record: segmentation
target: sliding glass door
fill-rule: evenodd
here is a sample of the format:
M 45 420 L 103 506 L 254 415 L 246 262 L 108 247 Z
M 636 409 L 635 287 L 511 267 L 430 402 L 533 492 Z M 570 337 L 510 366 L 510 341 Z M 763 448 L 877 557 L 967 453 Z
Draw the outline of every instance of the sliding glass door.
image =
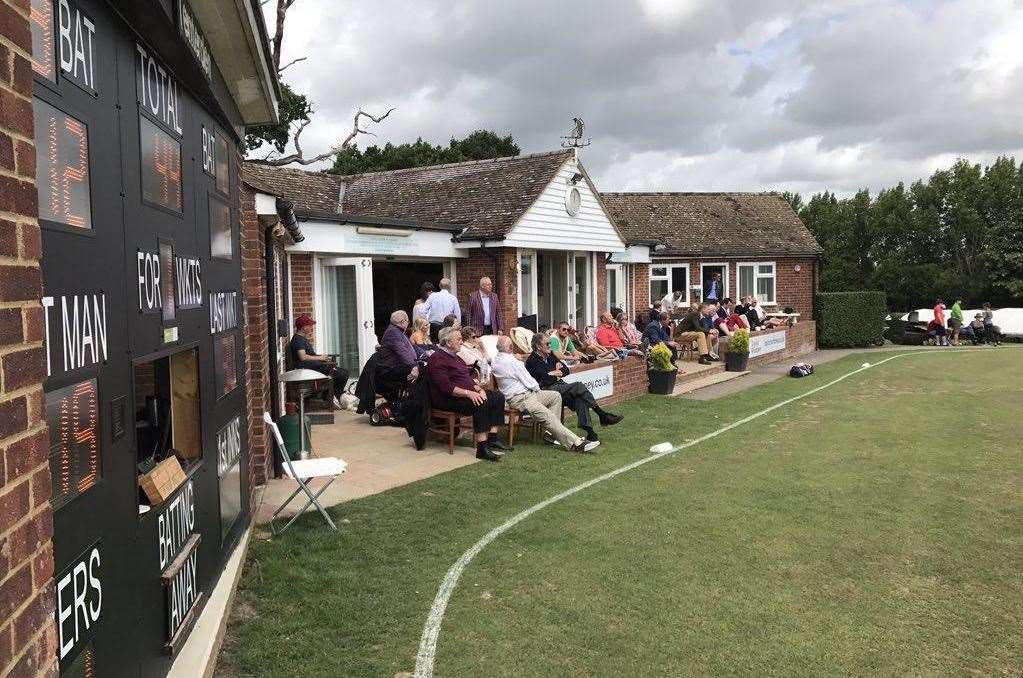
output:
M 375 349 L 376 342 L 373 315 L 372 260 L 368 258 L 328 258 L 320 261 L 319 273 L 316 286 L 316 300 L 318 351 L 338 356 L 338 364 L 348 370 L 351 377 L 357 377 L 362 366 Z

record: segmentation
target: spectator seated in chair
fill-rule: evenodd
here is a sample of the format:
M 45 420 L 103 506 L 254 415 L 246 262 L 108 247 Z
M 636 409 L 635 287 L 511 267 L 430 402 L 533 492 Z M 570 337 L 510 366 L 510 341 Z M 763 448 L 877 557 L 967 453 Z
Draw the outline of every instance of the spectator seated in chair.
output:
M 739 329 L 749 329 L 748 322 L 746 317 L 735 312 L 735 305 L 731 298 L 726 298 L 719 305 L 717 311 L 717 316 L 714 327 L 718 330 L 720 336 L 726 336 L 730 337 Z
M 641 351 L 637 350 L 636 346 L 626 346 L 621 329 L 612 317 L 610 313 L 603 313 L 600 317 L 601 323 L 596 330 L 595 337 L 597 342 L 602 346 L 614 351 L 618 358 L 622 359 L 629 355 L 642 355 Z
M 628 320 L 624 312 L 620 312 L 615 318 L 617 322 L 620 335 L 624 346 L 628 349 L 634 349 L 639 350 L 643 340 L 642 336 L 635 324 Z
M 664 343 L 672 352 L 672 362 L 678 359 L 681 348 L 679 344 L 672 338 L 672 332 L 673 324 L 668 314 L 662 311 L 656 320 L 652 320 L 647 326 L 642 337 L 648 342 L 648 347 L 652 347 L 660 343 Z
M 593 359 L 579 350 L 573 338 L 575 334 L 575 329 L 570 327 L 567 322 L 562 321 L 558 326 L 556 332 L 551 334 L 549 340 L 550 348 L 556 359 L 567 365 L 573 365 L 579 362 L 592 362 Z
M 962 329 L 962 335 L 971 339 L 974 345 L 979 345 L 988 342 L 985 323 L 984 322 L 982 313 L 976 313 L 973 320 Z
M 459 355 L 481 383 L 486 383 L 490 381 L 491 369 L 490 363 L 486 356 L 486 352 L 479 340 L 473 327 L 465 326 L 459 330 L 462 338 L 462 345 L 458 352 Z
M 315 353 L 312 342 L 315 332 L 316 321 L 308 314 L 301 314 L 295 321 L 295 333 L 289 343 L 289 353 L 291 369 L 305 368 L 310 369 L 331 377 L 333 387 L 328 392 L 330 401 L 336 409 L 342 409 L 339 398 L 344 391 L 349 376 L 347 370 L 337 366 L 334 357 Z
M 595 398 L 586 386 L 578 382 L 567 383 L 562 379 L 569 374 L 569 368 L 553 354 L 548 339 L 544 334 L 536 333 L 533 339 L 533 350 L 526 362 L 526 368 L 529 373 L 538 383 L 541 389 L 555 391 L 560 394 L 564 405 L 575 411 L 579 425 L 586 433 L 586 439 L 590 441 L 598 441 L 597 435 L 592 427 L 589 413 L 591 409 L 596 413 L 601 426 L 611 426 L 621 421 L 622 417 L 602 409 L 597 403 Z
M 418 357 L 428 354 L 435 349 L 435 345 L 432 341 L 430 335 L 430 328 L 429 321 L 424 317 L 420 316 L 414 318 L 412 322 L 412 331 L 409 338 Z
M 497 354 L 493 362 L 493 375 L 507 404 L 521 412 L 526 413 L 541 424 L 557 443 L 566 448 L 579 452 L 590 452 L 599 445 L 599 441 L 584 440 L 563 425 L 561 421 L 562 395 L 555 390 L 541 390 L 540 386 L 521 361 L 512 354 L 512 340 L 506 336 L 499 336 L 497 343 Z
M 587 326 L 581 334 L 576 339 L 582 351 L 596 360 L 601 360 L 610 361 L 617 360 L 619 357 L 616 351 L 602 344 L 597 340 L 595 329 L 591 326 Z
M 378 350 L 379 356 L 376 363 L 375 383 L 377 391 L 388 400 L 394 400 L 398 392 L 418 377 L 417 356 L 414 346 L 405 333 L 409 324 L 409 318 L 405 311 L 399 310 L 391 313 L 390 322 L 383 335 Z
M 497 430 L 504 422 L 505 400 L 501 392 L 484 390 L 471 375 L 468 367 L 459 355 L 463 343 L 460 331 L 446 326 L 439 332 L 440 346 L 432 353 L 427 363 L 431 406 L 435 409 L 472 416 L 477 458 L 492 461 L 499 461 L 505 451 L 512 449 L 497 439 Z
M 701 307 L 697 306 L 684 317 L 678 328 L 678 333 L 675 338 L 681 344 L 696 342 L 700 355 L 698 363 L 706 365 L 719 360 L 715 353 L 718 331 L 712 328 L 711 319 L 714 314 L 713 305 L 706 304 Z

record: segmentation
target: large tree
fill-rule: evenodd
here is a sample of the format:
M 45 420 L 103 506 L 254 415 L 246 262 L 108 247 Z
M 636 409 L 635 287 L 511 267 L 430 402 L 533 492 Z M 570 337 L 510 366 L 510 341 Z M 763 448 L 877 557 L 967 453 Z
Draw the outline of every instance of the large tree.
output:
M 461 139 L 451 139 L 447 147 L 428 143 L 419 138 L 414 142 L 395 145 L 388 143 L 382 147 L 370 146 L 363 151 L 353 146 L 346 148 L 336 156 L 330 172 L 347 175 L 368 172 L 385 171 L 473 160 L 480 160 L 519 155 L 520 149 L 510 134 L 503 137 L 492 131 L 478 130 Z

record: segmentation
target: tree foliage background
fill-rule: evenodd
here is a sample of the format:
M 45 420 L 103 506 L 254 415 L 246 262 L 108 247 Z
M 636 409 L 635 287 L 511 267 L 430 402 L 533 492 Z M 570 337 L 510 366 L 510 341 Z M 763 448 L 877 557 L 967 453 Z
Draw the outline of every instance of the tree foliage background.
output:
M 479 160 L 520 155 L 521 150 L 510 135 L 502 137 L 492 131 L 478 130 L 461 139 L 451 139 L 448 146 L 434 145 L 419 138 L 414 142 L 395 145 L 388 143 L 382 147 L 370 146 L 363 151 L 354 146 L 347 147 L 335 157 L 335 162 L 330 172 L 344 175 L 380 171 L 385 171 L 473 160 Z
M 960 159 L 949 168 L 935 171 L 927 181 L 919 180 L 907 188 L 902 184 L 881 190 L 873 198 L 866 189 L 846 199 L 829 192 L 817 193 L 805 202 L 799 194 L 785 195 L 823 248 L 820 287 L 822 291 L 833 292 L 874 289 L 885 291 L 892 310 L 906 310 L 930 306 L 938 296 L 948 301 L 960 295 L 966 304 L 974 307 L 987 300 L 997 305 L 1020 305 L 1023 298 L 1023 165 L 1018 167 L 1013 157 L 1000 157 L 987 168 Z

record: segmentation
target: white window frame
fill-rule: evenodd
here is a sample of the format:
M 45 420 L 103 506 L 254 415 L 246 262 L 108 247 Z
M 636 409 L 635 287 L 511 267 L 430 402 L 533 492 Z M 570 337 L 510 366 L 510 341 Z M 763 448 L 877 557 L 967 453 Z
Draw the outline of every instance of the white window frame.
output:
M 517 305 L 518 316 L 523 316 L 523 304 L 522 261 L 523 256 L 532 257 L 532 279 L 529 291 L 525 291 L 529 294 L 532 301 L 533 314 L 539 315 L 537 282 L 538 278 L 538 254 L 536 250 L 526 249 L 518 249 L 516 255 L 517 287 Z
M 611 271 L 615 271 L 615 276 L 616 280 L 615 289 L 616 295 L 621 308 L 628 310 L 628 304 L 625 297 L 626 293 L 625 276 L 625 264 L 606 264 L 606 311 L 610 311 L 612 305 L 611 298 L 611 292 L 612 288 L 611 283 Z
M 756 297 L 759 304 L 763 306 L 777 306 L 778 287 L 777 265 L 775 261 L 757 261 L 753 262 L 740 262 L 736 264 L 736 298 L 743 296 L 740 288 L 742 276 L 740 271 L 744 267 L 753 267 L 753 288 L 751 294 Z M 773 283 L 772 287 L 774 294 L 774 298 L 769 300 L 763 300 L 757 293 L 757 283 L 760 278 L 767 278 L 769 277 L 773 279 Z M 769 275 L 759 273 L 759 266 L 772 265 L 772 273 Z
M 652 262 L 649 269 L 650 273 L 648 279 L 648 296 L 650 296 L 650 286 L 653 281 L 658 280 L 667 280 L 668 294 L 672 294 L 676 291 L 672 286 L 672 269 L 679 268 L 684 268 L 686 272 L 685 277 L 684 295 L 683 300 L 687 306 L 690 302 L 691 272 L 689 263 L 664 263 Z M 653 272 L 655 268 L 666 268 L 666 276 L 655 276 Z M 655 301 L 660 301 L 661 297 L 655 299 L 651 297 L 650 300 L 651 307 Z
M 728 262 L 711 262 L 705 263 L 701 262 L 700 267 L 700 274 L 701 296 L 705 296 L 708 290 L 703 288 L 704 280 L 704 269 L 707 267 L 721 267 L 723 271 L 722 281 L 725 292 L 724 296 L 735 299 L 736 295 L 730 285 L 730 268 Z

